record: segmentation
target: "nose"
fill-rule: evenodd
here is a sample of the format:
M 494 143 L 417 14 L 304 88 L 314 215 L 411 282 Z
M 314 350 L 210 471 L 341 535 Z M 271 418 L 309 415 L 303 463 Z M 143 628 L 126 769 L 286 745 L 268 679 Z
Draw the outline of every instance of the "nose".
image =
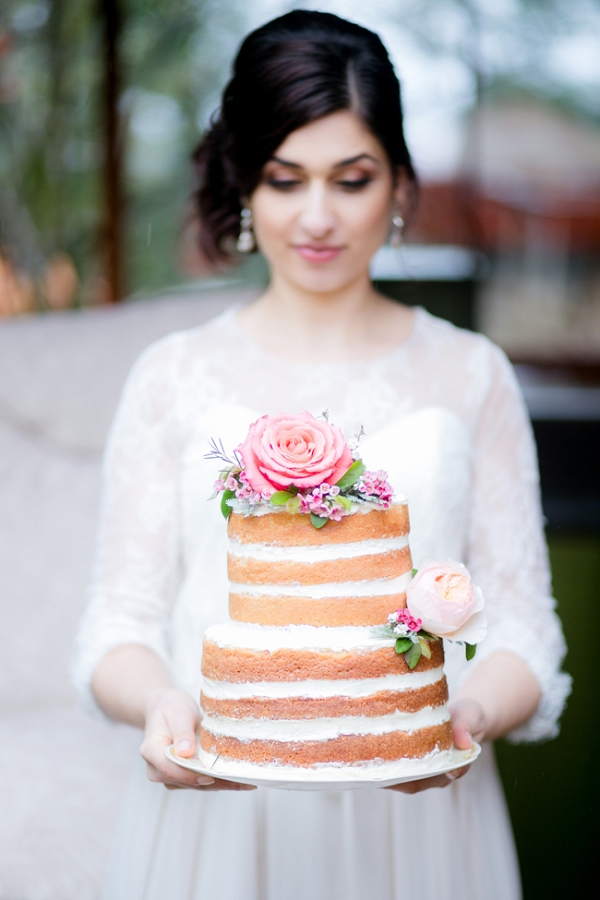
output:
M 298 224 L 305 234 L 312 239 L 321 240 L 330 234 L 336 227 L 337 219 L 328 202 L 326 186 L 322 183 L 314 181 L 304 195 L 304 202 L 298 218 Z

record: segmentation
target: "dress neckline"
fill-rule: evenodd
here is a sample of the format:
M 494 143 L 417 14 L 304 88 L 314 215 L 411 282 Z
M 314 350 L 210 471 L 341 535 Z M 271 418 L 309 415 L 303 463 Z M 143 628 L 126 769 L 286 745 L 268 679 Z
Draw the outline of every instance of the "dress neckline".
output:
M 424 308 L 417 306 L 413 308 L 414 315 L 412 325 L 408 334 L 404 340 L 387 351 L 373 356 L 341 361 L 329 361 L 325 360 L 313 362 L 290 361 L 266 349 L 254 338 L 247 332 L 239 321 L 238 314 L 244 306 L 237 304 L 224 312 L 224 318 L 229 319 L 227 327 L 235 329 L 240 339 L 254 355 L 259 356 L 272 363 L 288 369 L 299 368 L 324 368 L 341 370 L 358 366 L 385 362 L 405 353 L 416 339 L 420 331 L 424 320 L 428 315 Z

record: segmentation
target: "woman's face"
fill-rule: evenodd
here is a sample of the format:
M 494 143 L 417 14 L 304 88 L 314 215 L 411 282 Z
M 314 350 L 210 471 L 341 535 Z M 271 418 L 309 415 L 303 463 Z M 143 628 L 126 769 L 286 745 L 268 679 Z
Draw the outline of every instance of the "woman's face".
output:
M 395 188 L 391 167 L 383 147 L 357 115 L 349 111 L 339 111 L 291 132 L 265 167 L 260 183 L 250 199 L 257 242 L 271 266 L 273 275 L 301 289 L 319 293 L 338 291 L 367 274 L 370 259 L 385 240 L 390 228 L 392 210 L 398 201 L 400 188 Z

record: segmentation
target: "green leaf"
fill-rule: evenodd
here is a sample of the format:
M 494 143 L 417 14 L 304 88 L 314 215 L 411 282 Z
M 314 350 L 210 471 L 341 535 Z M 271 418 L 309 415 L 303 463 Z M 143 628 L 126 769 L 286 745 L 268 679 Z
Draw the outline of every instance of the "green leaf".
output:
M 297 496 L 293 496 L 287 500 L 286 505 L 286 511 L 293 514 L 297 512 L 300 506 L 300 501 Z
M 418 569 L 414 568 L 412 568 L 411 573 L 411 577 L 414 578 L 417 574 L 418 573 Z
M 282 506 L 286 504 L 288 500 L 292 498 L 294 495 L 288 491 L 280 490 L 271 495 L 270 502 L 274 505 L 278 506 Z
M 421 648 L 423 654 L 427 659 L 431 659 L 431 650 L 429 646 L 428 641 L 421 636 L 418 636 L 418 641 Z
M 404 637 L 400 637 L 396 640 L 395 649 L 397 654 L 402 654 L 409 650 L 413 645 L 412 641 L 408 638 Z
M 235 493 L 230 490 L 226 490 L 222 493 L 221 502 L 221 511 L 224 517 L 228 519 L 232 511 L 231 507 L 228 505 L 227 501 L 235 497 Z
M 419 642 L 412 644 L 411 648 L 404 654 L 404 657 L 408 666 L 411 670 L 415 668 L 418 663 L 420 659 L 422 654 L 422 650 L 421 646 Z
M 366 470 L 366 468 L 362 460 L 358 459 L 353 462 L 353 463 L 343 476 L 338 480 L 337 485 L 341 490 L 347 489 L 355 484 Z
M 351 502 L 350 498 L 344 496 L 340 494 L 341 495 L 337 495 L 336 500 L 346 511 L 351 512 Z
M 310 516 L 310 520 L 312 524 L 315 528 L 319 529 L 323 527 L 327 524 L 328 520 L 329 519 L 318 516 L 311 512 Z
M 373 635 L 380 638 L 389 639 L 394 636 L 391 631 L 389 626 L 385 625 L 378 626 L 373 626 L 371 631 Z
M 473 644 L 465 643 L 465 653 L 467 661 L 473 659 L 476 654 L 477 645 Z

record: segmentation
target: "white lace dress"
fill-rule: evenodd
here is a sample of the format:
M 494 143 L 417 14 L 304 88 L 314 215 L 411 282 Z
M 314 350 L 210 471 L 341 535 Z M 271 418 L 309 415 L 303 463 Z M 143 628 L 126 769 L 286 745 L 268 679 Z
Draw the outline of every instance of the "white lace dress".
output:
M 90 680 L 96 665 L 111 648 L 130 641 L 151 647 L 171 669 L 177 685 L 198 697 L 202 638 L 206 627 L 227 619 L 226 530 L 217 501 L 207 502 L 215 477 L 215 463 L 203 459 L 210 437 L 220 437 L 230 450 L 242 440 L 252 420 L 265 413 L 329 410 L 330 419 L 350 436 L 363 427 L 362 456 L 369 467 L 386 469 L 395 488 L 409 497 L 413 559 L 451 557 L 465 562 L 486 596 L 490 629 L 473 662 L 466 664 L 461 647 L 447 646 L 447 668 L 451 691 L 494 650 L 507 649 L 525 659 L 544 692 L 539 711 L 512 737 L 526 741 L 552 736 L 569 688 L 569 678 L 559 671 L 565 648 L 552 600 L 539 503 L 536 459 L 527 417 L 512 370 L 501 352 L 483 337 L 460 330 L 419 310 L 406 343 L 378 359 L 351 363 L 293 364 L 266 354 L 239 326 L 234 308 L 201 328 L 173 334 L 148 348 L 129 376 L 109 439 L 97 561 L 89 604 L 79 637 L 74 679 L 93 708 Z M 383 790 L 318 793 L 264 789 L 246 793 L 173 791 L 147 781 L 140 761 L 125 802 L 104 896 L 108 900 L 337 900 L 399 900 L 417 895 L 423 900 L 515 900 L 520 894 L 512 836 L 490 747 L 466 777 L 450 787 L 410 796 Z

